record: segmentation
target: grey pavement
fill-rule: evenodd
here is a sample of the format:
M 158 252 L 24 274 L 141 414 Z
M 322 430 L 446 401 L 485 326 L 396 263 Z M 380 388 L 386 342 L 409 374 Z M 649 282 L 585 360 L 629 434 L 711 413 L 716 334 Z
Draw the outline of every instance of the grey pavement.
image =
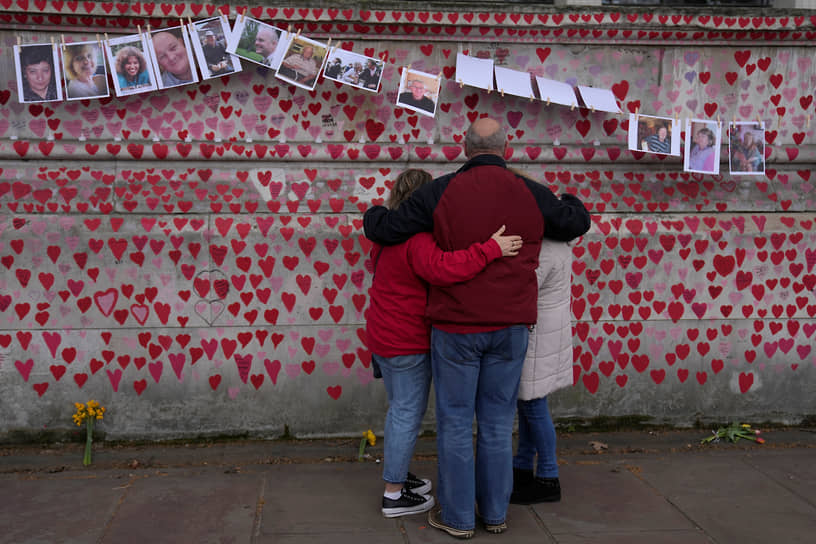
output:
M 427 525 L 424 514 L 385 520 L 379 510 L 382 444 L 369 448 L 370 458 L 356 462 L 358 439 L 335 439 L 126 446 L 97 445 L 93 466 L 82 467 L 82 445 L 30 446 L 0 446 L 0 543 L 283 543 L 451 543 L 454 539 Z M 559 503 L 509 507 L 507 533 L 494 536 L 477 527 L 475 541 L 518 543 L 724 544 L 758 542 L 784 544 L 816 542 L 816 432 L 812 429 L 766 430 L 766 445 L 747 442 L 699 445 L 700 431 L 574 433 L 559 435 L 559 459 L 563 498 Z M 421 438 L 413 466 L 414 472 L 436 479 L 434 438 Z

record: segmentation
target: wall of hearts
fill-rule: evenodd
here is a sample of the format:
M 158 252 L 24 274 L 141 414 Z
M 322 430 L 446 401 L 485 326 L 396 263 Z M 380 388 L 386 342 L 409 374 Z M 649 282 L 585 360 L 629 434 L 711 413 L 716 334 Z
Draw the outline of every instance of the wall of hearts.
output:
M 23 104 L 18 101 L 12 45 L 60 40 L 80 41 L 135 33 L 136 26 L 156 28 L 225 13 L 234 22 L 236 11 L 214 5 L 4 0 L 0 26 L 0 283 L 0 436 L 70 428 L 73 403 L 95 398 L 108 408 L 103 428 L 111 438 L 160 438 L 227 433 L 319 435 L 356 434 L 362 428 L 381 428 L 386 400 L 381 382 L 373 379 L 364 333 L 371 264 L 361 222 L 363 210 L 383 200 L 399 171 L 418 166 L 438 175 L 459 168 L 464 130 L 478 115 L 493 115 L 509 128 L 513 164 L 555 190 L 579 194 L 593 214 L 592 230 L 573 248 L 574 386 L 551 399 L 555 418 L 642 415 L 652 422 L 685 425 L 701 421 L 750 420 L 795 423 L 816 413 L 812 384 L 816 374 L 816 224 L 814 113 L 816 16 L 776 10 L 773 17 L 633 11 L 501 13 L 459 10 L 421 11 L 249 7 L 251 16 L 386 62 L 379 93 L 321 79 L 313 92 L 287 84 L 263 67 L 245 63 L 242 72 L 171 89 L 118 98 Z M 455 58 L 460 49 L 502 66 L 573 84 L 611 89 L 623 111 L 671 118 L 763 122 L 765 174 L 731 175 L 725 137 L 719 176 L 684 172 L 682 158 L 631 151 L 627 147 L 628 116 L 564 107 L 459 85 L 455 80 Z M 395 106 L 401 67 L 443 75 L 435 118 Z

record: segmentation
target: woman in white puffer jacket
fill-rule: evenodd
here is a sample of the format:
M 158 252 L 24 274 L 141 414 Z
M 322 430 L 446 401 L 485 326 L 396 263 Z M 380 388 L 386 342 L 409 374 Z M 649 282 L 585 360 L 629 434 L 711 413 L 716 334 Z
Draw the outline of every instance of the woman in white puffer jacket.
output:
M 518 393 L 518 415 L 519 437 L 517 453 L 514 458 L 514 484 L 511 502 L 517 504 L 559 501 L 561 494 L 556 453 L 556 434 L 547 403 L 548 394 L 573 384 L 572 358 L 573 354 L 571 320 L 571 291 L 572 243 L 553 241 L 545 238 L 542 242 L 537 272 L 538 286 L 538 314 L 536 326 L 530 336 Z

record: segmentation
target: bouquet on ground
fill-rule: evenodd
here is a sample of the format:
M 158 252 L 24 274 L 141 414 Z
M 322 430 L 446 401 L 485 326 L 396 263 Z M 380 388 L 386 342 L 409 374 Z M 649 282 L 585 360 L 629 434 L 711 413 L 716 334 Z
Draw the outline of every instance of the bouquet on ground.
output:
M 83 460 L 83 464 L 86 466 L 91 464 L 91 449 L 92 445 L 94 424 L 95 420 L 102 420 L 104 416 L 106 409 L 94 400 L 89 400 L 87 404 L 79 403 L 75 403 L 76 413 L 73 414 L 72 419 L 77 426 L 81 426 L 84 421 L 86 428 L 86 442 Z
M 358 461 L 362 461 L 364 457 L 366 445 L 374 446 L 376 443 L 376 436 L 371 429 L 364 432 L 360 443 L 358 457 Z
M 733 423 L 725 427 L 721 427 L 716 431 L 712 431 L 712 435 L 701 440 L 701 444 L 714 442 L 718 442 L 722 439 L 732 442 L 736 442 L 741 439 L 754 441 L 762 445 L 766 441 L 760 436 L 761 432 L 757 429 L 752 429 L 749 424 Z

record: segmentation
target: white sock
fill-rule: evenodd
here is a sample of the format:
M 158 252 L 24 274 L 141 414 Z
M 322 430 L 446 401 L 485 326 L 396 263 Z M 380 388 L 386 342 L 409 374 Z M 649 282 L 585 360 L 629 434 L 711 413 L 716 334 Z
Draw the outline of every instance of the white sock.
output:
M 396 500 L 400 498 L 402 493 L 401 490 L 400 491 L 392 492 L 384 492 L 384 497 L 394 500 Z

